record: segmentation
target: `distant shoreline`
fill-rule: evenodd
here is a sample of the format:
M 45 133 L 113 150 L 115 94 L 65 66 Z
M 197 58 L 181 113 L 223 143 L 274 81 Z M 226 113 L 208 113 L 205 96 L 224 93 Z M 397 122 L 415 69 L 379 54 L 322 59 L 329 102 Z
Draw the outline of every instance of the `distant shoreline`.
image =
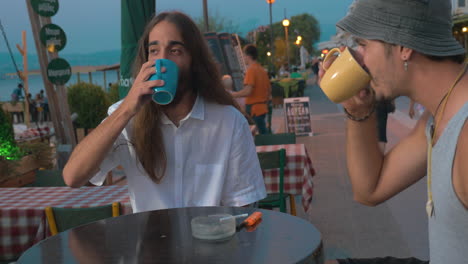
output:
M 68 61 L 69 65 L 84 66 L 107 65 L 112 65 L 120 62 L 121 50 L 110 50 L 108 51 L 103 51 L 91 53 L 68 53 L 60 54 L 60 57 Z M 1 77 L 8 73 L 12 73 L 16 72 L 16 71 L 9 53 L 7 52 L 0 52 L 0 80 L 6 79 Z M 38 59 L 36 54 L 28 54 L 28 64 L 29 70 L 40 70 Z M 19 69 L 23 70 L 22 59 L 18 52 L 14 52 L 14 58 Z
M 0 79 L 0 102 L 11 101 L 11 94 L 16 87 L 19 82 L 17 78 L 13 79 Z M 108 71 L 106 74 L 106 84 L 104 84 L 103 72 L 96 72 L 92 73 L 92 83 L 100 86 L 107 90 L 108 86 L 108 83 L 113 83 L 117 82 L 117 73 L 114 71 Z M 42 77 L 39 75 L 33 75 L 29 77 L 29 91 L 34 99 L 36 94 L 40 92 L 40 90 L 44 88 Z M 73 74 L 68 82 L 65 86 L 69 86 L 74 84 L 78 82 L 76 74 Z M 88 74 L 81 74 L 79 79 L 83 82 L 89 82 L 88 78 Z

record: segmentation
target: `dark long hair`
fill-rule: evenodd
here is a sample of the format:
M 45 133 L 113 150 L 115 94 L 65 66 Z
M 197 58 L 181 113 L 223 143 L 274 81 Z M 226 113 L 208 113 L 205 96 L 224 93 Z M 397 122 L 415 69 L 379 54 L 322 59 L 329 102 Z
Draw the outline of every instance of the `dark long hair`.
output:
M 140 70 L 142 64 L 148 61 L 148 47 L 149 35 L 152 29 L 160 22 L 165 21 L 174 24 L 181 34 L 185 47 L 191 56 L 190 75 L 190 84 L 194 94 L 198 94 L 203 97 L 205 101 L 226 105 L 231 105 L 239 109 L 238 105 L 231 95 L 224 89 L 221 80 L 221 76 L 206 42 L 202 34 L 194 22 L 186 15 L 180 12 L 162 12 L 149 21 L 139 42 L 137 54 L 133 67 L 133 77 L 135 79 Z M 161 111 L 161 107 L 152 101 L 143 106 L 139 112 L 135 116 L 133 124 L 133 134 L 132 141 L 138 158 L 149 177 L 156 183 L 160 183 L 165 173 L 167 164 L 167 157 L 165 152 L 162 132 L 159 126 Z

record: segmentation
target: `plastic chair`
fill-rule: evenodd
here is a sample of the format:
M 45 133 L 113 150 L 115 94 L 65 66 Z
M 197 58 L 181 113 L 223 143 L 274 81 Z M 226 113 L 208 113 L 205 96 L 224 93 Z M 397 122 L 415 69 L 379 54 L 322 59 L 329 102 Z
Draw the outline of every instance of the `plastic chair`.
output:
M 279 168 L 280 171 L 279 176 L 279 193 L 272 193 L 267 195 L 267 197 L 259 201 L 259 208 L 269 209 L 278 208 L 280 209 L 280 212 L 286 213 L 286 200 L 289 196 L 291 214 L 295 216 L 296 214 L 295 201 L 294 196 L 290 194 L 284 193 L 284 169 L 286 162 L 286 149 L 281 149 L 277 151 L 267 152 L 261 152 L 257 153 L 260 163 L 262 170 L 271 169 L 275 169 Z
M 67 186 L 64 181 L 62 175 L 62 171 L 60 170 L 38 170 L 36 173 L 34 182 L 27 186 L 30 187 L 60 187 Z
M 108 205 L 95 207 L 81 208 L 69 208 L 47 207 L 45 209 L 47 219 L 52 236 L 53 235 L 78 226 L 96 221 L 112 217 L 116 217 L 120 215 L 120 203 L 116 202 Z
M 256 135 L 254 140 L 256 146 L 272 145 L 289 144 L 296 144 L 296 137 L 294 133 L 281 133 L 277 134 L 274 134 Z

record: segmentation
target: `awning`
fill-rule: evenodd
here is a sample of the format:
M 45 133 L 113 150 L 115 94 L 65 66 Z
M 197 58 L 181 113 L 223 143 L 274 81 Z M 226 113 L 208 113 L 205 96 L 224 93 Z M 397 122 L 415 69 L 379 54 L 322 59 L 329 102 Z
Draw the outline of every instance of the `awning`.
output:
M 133 73 L 131 72 L 134 59 L 136 55 L 138 42 L 144 30 L 144 28 L 147 23 L 153 16 L 155 12 L 155 0 L 142 0 L 138 1 L 130 0 L 121 0 L 121 55 L 120 66 L 121 77 L 119 89 L 119 95 L 121 99 L 126 96 L 133 82 L 131 78 Z

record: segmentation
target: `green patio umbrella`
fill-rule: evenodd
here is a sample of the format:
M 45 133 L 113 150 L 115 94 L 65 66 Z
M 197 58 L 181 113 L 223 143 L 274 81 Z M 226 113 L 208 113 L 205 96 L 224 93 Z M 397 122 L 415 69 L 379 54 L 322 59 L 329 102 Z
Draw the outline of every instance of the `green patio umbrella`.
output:
M 155 12 L 155 0 L 141 0 L 137 1 L 131 0 L 121 0 L 121 51 L 120 68 L 121 76 L 119 88 L 119 96 L 121 99 L 126 96 L 132 84 L 132 74 L 131 72 L 133 63 L 137 50 L 138 41 L 144 30 L 145 25 L 153 16 Z

